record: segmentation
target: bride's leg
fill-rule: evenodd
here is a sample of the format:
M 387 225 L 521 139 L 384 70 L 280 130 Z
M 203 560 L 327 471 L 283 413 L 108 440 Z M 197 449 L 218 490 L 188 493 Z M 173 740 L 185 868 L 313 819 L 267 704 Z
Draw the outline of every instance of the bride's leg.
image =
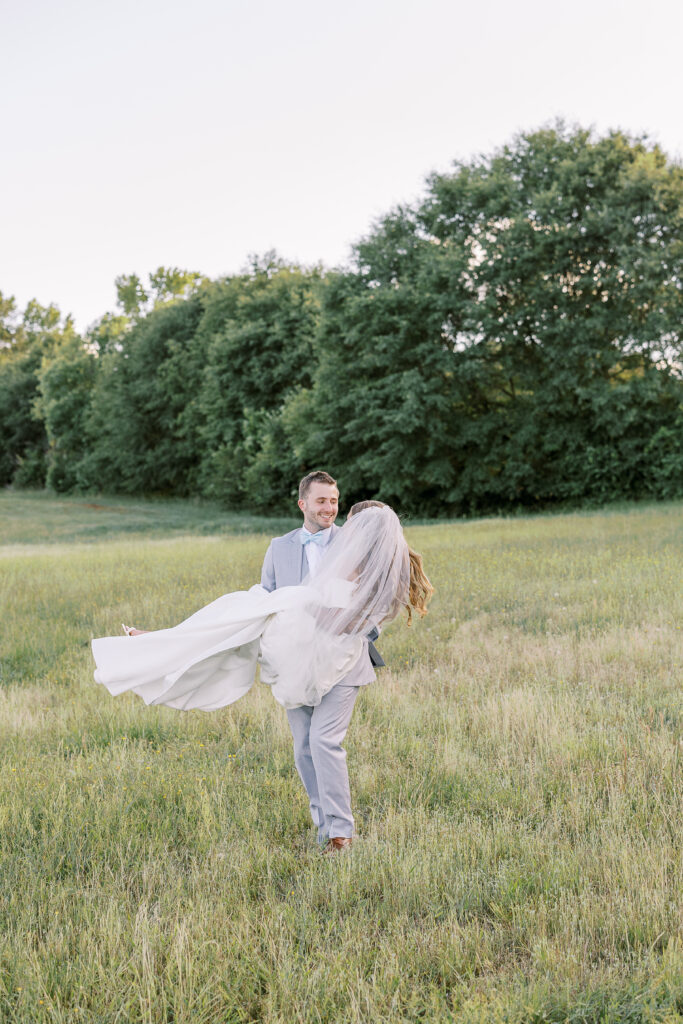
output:
M 313 822 L 318 830 L 318 840 L 321 844 L 326 841 L 325 818 L 321 805 L 317 778 L 310 747 L 310 731 L 312 716 L 314 708 L 307 706 L 288 710 L 287 715 L 294 741 L 294 757 L 297 770 L 309 797 L 310 809 Z
M 350 790 L 346 760 L 346 752 L 342 746 L 351 718 L 359 687 L 339 683 L 328 692 L 313 712 L 310 730 L 310 747 L 327 831 L 330 839 L 337 837 L 351 838 L 354 833 L 354 821 L 351 810 Z

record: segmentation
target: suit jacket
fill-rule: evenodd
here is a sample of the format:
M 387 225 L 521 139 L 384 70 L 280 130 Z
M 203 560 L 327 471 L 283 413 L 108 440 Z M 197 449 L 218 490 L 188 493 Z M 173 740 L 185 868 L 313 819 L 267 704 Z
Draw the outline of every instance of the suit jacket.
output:
M 282 536 L 273 539 L 266 553 L 262 569 L 261 584 L 266 590 L 271 591 L 284 586 L 298 586 L 308 571 L 308 563 L 304 546 L 301 543 L 301 527 Z M 373 680 L 375 676 L 373 667 L 381 667 L 386 664 L 372 642 L 380 635 L 376 628 L 367 637 L 369 659 L 371 664 L 371 675 L 367 670 L 367 663 L 356 665 L 344 682 L 350 685 L 362 685 Z M 340 528 L 333 524 L 330 528 L 334 535 Z M 362 678 L 363 682 L 352 682 L 351 677 Z

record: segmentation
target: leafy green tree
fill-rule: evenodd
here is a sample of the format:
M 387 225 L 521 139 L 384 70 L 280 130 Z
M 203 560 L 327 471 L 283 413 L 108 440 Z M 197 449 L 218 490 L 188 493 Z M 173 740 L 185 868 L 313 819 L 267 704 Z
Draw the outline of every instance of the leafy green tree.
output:
M 97 337 L 103 346 L 85 427 L 87 450 L 76 469 L 79 486 L 115 492 L 187 495 L 193 491 L 198 463 L 199 440 L 191 430 L 192 416 L 187 412 L 198 397 L 204 360 L 194 341 L 203 305 L 198 296 L 154 309 L 127 332 L 113 321 L 99 324 Z
M 14 320 L 16 316 L 16 302 L 13 296 L 5 296 L 0 291 L 0 352 L 6 350 L 12 346 L 14 340 L 15 334 Z
M 206 279 L 196 272 L 160 267 L 150 275 L 147 289 L 137 275 L 122 275 L 116 279 L 118 314 L 107 313 L 91 327 L 88 338 L 89 349 L 98 354 L 92 399 L 83 416 L 83 431 L 86 442 L 84 453 L 76 465 L 75 487 L 113 491 L 188 494 L 194 485 L 199 447 L 190 437 L 192 416 L 188 410 L 197 398 L 203 361 L 195 358 L 194 332 L 201 309 L 200 289 L 206 286 Z
M 426 197 L 416 208 L 393 211 L 357 246 L 355 271 L 338 276 L 325 292 L 319 347 L 319 368 L 310 394 L 293 402 L 285 417 L 295 449 L 307 464 L 325 459 L 343 479 L 345 491 L 354 497 L 370 493 L 408 508 L 432 512 L 481 510 L 588 497 L 598 499 L 660 492 L 652 459 L 661 458 L 667 493 L 683 488 L 683 471 L 670 438 L 681 431 L 681 311 L 683 172 L 656 148 L 616 132 L 600 139 L 559 126 L 519 137 L 490 158 L 456 165 L 451 174 L 431 176 Z
M 483 505 L 585 497 L 605 498 L 645 492 L 647 471 L 646 445 L 659 426 L 672 426 L 679 414 L 681 392 L 675 369 L 680 356 L 682 225 L 683 171 L 655 148 L 617 132 L 596 140 L 585 130 L 568 131 L 560 126 L 520 137 L 489 160 L 458 167 L 453 175 L 432 176 L 428 201 L 422 206 L 422 224 L 442 249 L 456 246 L 468 252 L 467 300 L 453 302 L 458 318 L 446 317 L 455 352 L 466 368 L 485 366 L 489 383 L 468 472 L 463 475 L 456 499 L 463 504 L 474 494 Z
M 201 482 L 203 493 L 232 505 L 284 505 L 301 468 L 279 419 L 287 398 L 310 385 L 315 362 L 314 339 L 319 312 L 320 270 L 308 271 L 280 260 L 273 252 L 253 260 L 249 271 L 216 284 L 208 290 L 198 337 L 207 357 L 198 409 L 203 447 Z
M 131 318 L 124 314 L 107 313 L 97 320 L 89 329 L 87 336 L 87 343 L 91 351 L 96 352 L 100 357 L 112 352 L 117 352 L 122 349 L 125 336 L 130 330 L 132 326 Z
M 196 292 L 199 288 L 208 283 L 208 279 L 199 273 L 183 270 L 174 267 L 166 268 L 161 266 L 154 272 L 149 274 L 150 291 L 152 300 L 155 308 L 163 304 L 176 299 L 187 299 Z
M 187 299 L 208 282 L 201 274 L 173 267 L 169 268 L 161 266 L 155 271 L 149 274 L 149 285 L 146 289 L 137 274 L 121 275 L 115 279 L 117 294 L 117 304 L 125 316 L 136 322 L 160 306 L 179 299 Z
M 346 501 L 374 495 L 405 509 L 437 509 L 455 478 L 458 454 L 450 442 L 453 424 L 461 410 L 463 399 L 453 384 L 453 357 L 441 333 L 442 315 L 431 284 L 432 242 L 421 237 L 411 211 L 403 209 L 384 219 L 372 236 L 357 246 L 357 271 L 332 275 L 325 290 L 317 348 L 319 363 L 312 391 L 291 400 L 282 416 L 295 451 L 306 467 L 325 466 L 338 477 Z
M 5 485 L 11 483 L 21 486 L 41 486 L 46 482 L 48 439 L 38 406 L 39 397 L 39 377 L 43 359 L 51 354 L 57 345 L 76 336 L 71 318 L 63 319 L 56 305 L 42 306 L 35 300 L 30 300 L 20 317 L 13 298 L 0 296 L 0 313 L 2 320 L 0 332 L 0 483 Z
M 117 304 L 125 316 L 134 320 L 140 319 L 144 314 L 150 297 L 137 274 L 117 276 L 115 283 L 117 294 Z
M 118 313 L 102 316 L 83 343 L 56 307 L 30 302 L 20 317 L 11 298 L 0 297 L 0 483 L 48 483 L 55 488 L 93 487 L 113 491 L 185 494 L 197 491 L 235 506 L 284 508 L 300 474 L 320 466 L 338 475 L 346 500 L 375 495 L 406 510 L 436 514 L 640 496 L 672 497 L 683 493 L 683 289 L 683 169 L 649 142 L 614 132 L 602 137 L 560 125 L 519 136 L 489 157 L 456 164 L 449 174 L 433 174 L 421 202 L 392 210 L 357 244 L 352 268 L 333 273 L 288 264 L 272 252 L 255 258 L 243 273 L 211 284 L 195 273 L 159 266 L 145 285 L 136 274 L 117 278 Z
M 97 357 L 77 336 L 69 336 L 62 341 L 48 357 L 44 357 L 38 376 L 39 395 L 33 407 L 44 423 L 48 441 L 46 484 L 57 491 L 71 491 L 79 484 L 78 465 L 86 453 L 88 442 L 86 427 L 97 367 Z

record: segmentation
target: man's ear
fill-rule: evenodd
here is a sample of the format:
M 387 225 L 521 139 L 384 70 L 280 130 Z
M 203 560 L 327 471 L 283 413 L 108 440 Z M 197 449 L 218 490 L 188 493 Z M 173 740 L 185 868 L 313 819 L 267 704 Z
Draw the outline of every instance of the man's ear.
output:
M 305 511 L 305 504 L 304 500 L 300 498 L 297 503 L 299 508 L 302 513 Z

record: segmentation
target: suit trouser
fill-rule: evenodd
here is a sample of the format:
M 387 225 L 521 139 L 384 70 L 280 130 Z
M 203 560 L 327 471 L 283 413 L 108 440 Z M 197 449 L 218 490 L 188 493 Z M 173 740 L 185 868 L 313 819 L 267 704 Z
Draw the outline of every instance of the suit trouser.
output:
M 328 837 L 351 837 L 354 830 L 346 756 L 346 752 L 341 745 L 347 732 L 359 687 L 339 683 L 330 690 L 316 707 L 305 706 L 288 710 L 287 714 L 294 741 L 294 756 L 296 766 L 309 798 L 311 815 L 321 841 Z

